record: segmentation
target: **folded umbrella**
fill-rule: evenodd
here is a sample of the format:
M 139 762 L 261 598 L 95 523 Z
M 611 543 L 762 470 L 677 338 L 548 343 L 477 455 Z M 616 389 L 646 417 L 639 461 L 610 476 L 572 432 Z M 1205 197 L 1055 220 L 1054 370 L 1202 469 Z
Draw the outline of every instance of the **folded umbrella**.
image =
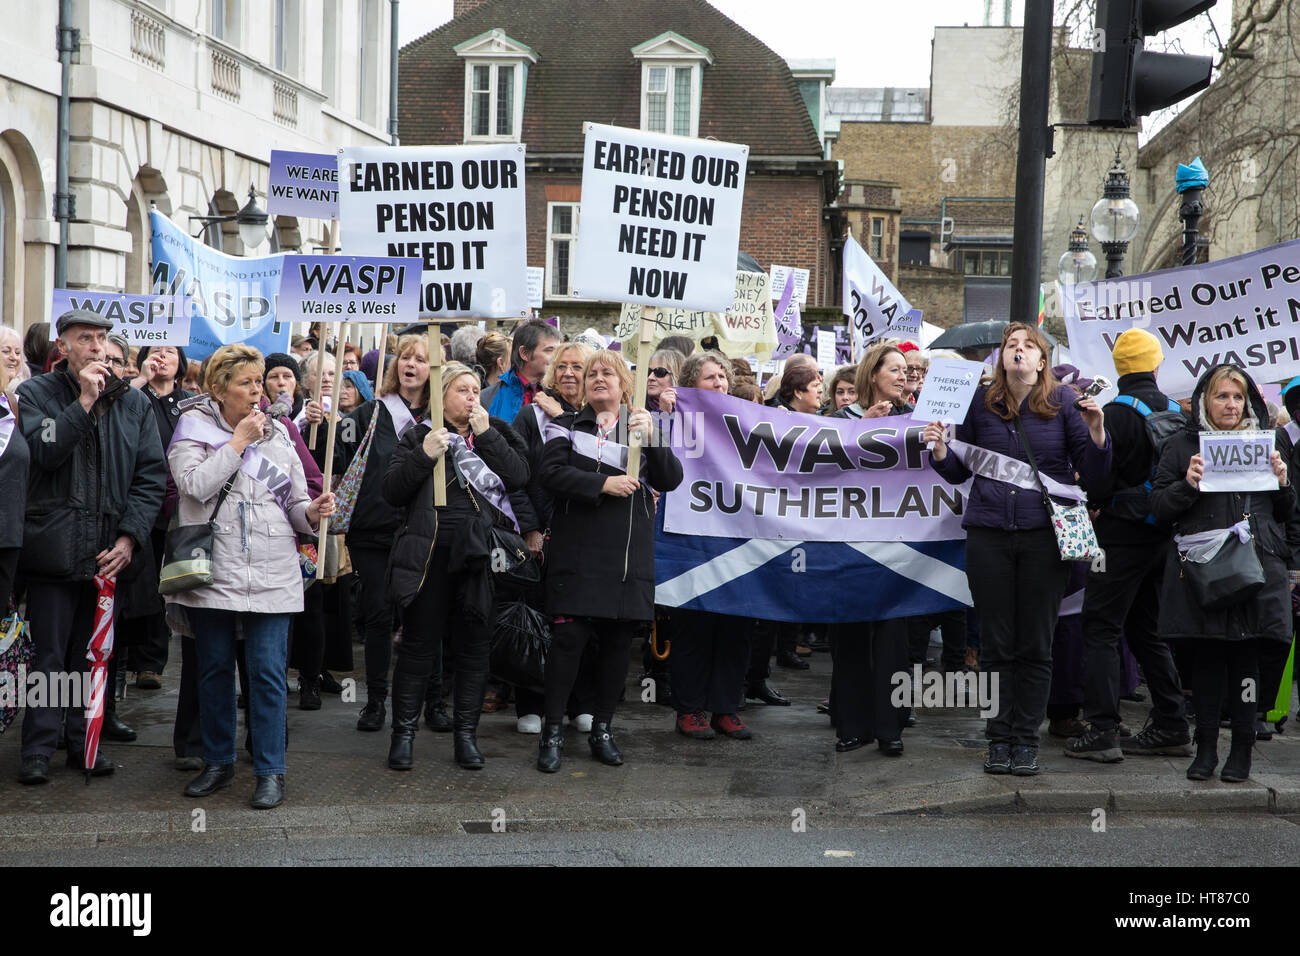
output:
M 112 657 L 114 641 L 114 620 L 115 578 L 96 575 L 95 582 L 98 590 L 93 629 L 87 652 L 87 658 L 91 664 L 91 692 L 85 708 L 86 723 L 83 764 L 88 785 L 97 756 L 104 714 L 108 660 Z

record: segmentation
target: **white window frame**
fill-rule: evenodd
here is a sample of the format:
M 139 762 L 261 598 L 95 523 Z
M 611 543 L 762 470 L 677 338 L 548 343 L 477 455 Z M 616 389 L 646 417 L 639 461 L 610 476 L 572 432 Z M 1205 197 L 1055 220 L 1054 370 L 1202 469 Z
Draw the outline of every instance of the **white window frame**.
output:
M 492 59 L 467 59 L 465 63 L 465 80 L 463 142 L 520 142 L 523 113 L 523 102 L 522 89 L 524 81 L 523 60 Z M 473 75 L 476 67 L 490 67 L 489 91 L 489 134 L 474 134 L 472 130 L 473 108 Z M 512 91 L 513 100 L 511 121 L 513 130 L 506 134 L 495 133 L 498 107 L 499 73 L 503 69 L 513 70 Z
M 665 133 L 674 134 L 676 70 L 685 69 L 690 71 L 690 93 L 688 103 L 690 114 L 689 131 L 686 135 L 698 138 L 701 71 L 698 61 L 647 59 L 642 61 L 640 130 L 649 131 L 649 120 L 650 70 L 658 68 L 668 68 L 666 90 Z
M 573 269 L 575 258 L 577 238 L 580 220 L 580 202 L 556 201 L 548 201 L 546 212 L 546 276 L 547 282 L 543 294 L 544 298 L 572 299 L 577 297 L 573 295 Z M 572 232 L 567 238 L 570 250 L 568 263 L 569 271 L 567 290 L 563 293 L 552 292 L 552 285 L 556 276 L 554 257 L 554 241 L 563 241 L 566 236 L 556 236 L 552 229 L 554 208 L 563 206 L 572 207 Z
M 884 217 L 871 217 L 870 221 L 869 244 L 871 257 L 875 260 L 883 259 L 884 243 Z

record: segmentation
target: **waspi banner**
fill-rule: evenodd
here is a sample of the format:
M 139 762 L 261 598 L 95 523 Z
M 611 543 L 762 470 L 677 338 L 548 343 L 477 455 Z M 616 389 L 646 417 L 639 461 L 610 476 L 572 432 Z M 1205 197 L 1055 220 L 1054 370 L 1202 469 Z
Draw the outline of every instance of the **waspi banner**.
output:
M 1248 369 L 1257 382 L 1278 382 L 1300 373 L 1300 240 L 1294 240 L 1246 254 L 1210 263 L 1061 288 L 1061 299 L 1073 362 L 1091 374 L 1114 374 L 1111 351 L 1118 336 L 1131 327 L 1145 328 L 1159 339 L 1165 358 L 1160 370 L 1161 389 L 1174 398 L 1189 397 L 1201 375 L 1216 364 L 1229 363 Z

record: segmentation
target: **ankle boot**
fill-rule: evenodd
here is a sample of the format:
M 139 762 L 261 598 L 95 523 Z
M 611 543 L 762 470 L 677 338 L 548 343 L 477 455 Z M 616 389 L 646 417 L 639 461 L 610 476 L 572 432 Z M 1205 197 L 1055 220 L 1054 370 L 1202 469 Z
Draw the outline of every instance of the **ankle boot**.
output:
M 564 744 L 563 725 L 559 723 L 544 725 L 539 746 L 539 752 L 537 767 L 539 771 L 547 773 L 557 772 L 561 766 L 561 761 Z
M 389 768 L 395 770 L 410 770 L 413 766 L 413 742 L 417 733 L 424 693 L 424 681 L 422 677 L 399 670 L 394 673 L 392 692 L 392 730 L 388 763 Z
M 1232 735 L 1230 752 L 1220 774 L 1220 779 L 1225 782 L 1239 783 L 1247 780 L 1250 773 L 1254 740 L 1253 731 L 1240 731 L 1234 730 Z
M 604 722 L 600 722 L 593 725 L 589 738 L 589 744 L 593 758 L 608 766 L 621 766 L 623 762 L 623 756 L 617 747 L 611 734 L 609 724 Z
M 1195 735 L 1196 745 L 1196 755 L 1194 760 L 1187 770 L 1186 775 L 1188 779 L 1202 781 L 1212 779 L 1218 760 L 1217 748 L 1218 732 L 1217 728 L 1204 729 L 1198 728 Z

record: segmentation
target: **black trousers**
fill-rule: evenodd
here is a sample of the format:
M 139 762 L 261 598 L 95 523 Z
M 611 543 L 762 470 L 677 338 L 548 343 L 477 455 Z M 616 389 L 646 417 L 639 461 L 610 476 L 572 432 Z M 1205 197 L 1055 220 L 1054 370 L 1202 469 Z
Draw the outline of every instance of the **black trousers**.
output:
M 545 685 L 545 718 L 548 725 L 561 723 L 583 666 L 584 654 L 591 649 L 594 702 L 591 712 L 595 723 L 610 723 L 625 685 L 633 636 L 644 626 L 642 622 L 587 618 L 579 618 L 552 625 L 550 650 L 546 662 Z
M 735 714 L 740 708 L 754 624 L 753 619 L 693 610 L 676 609 L 672 613 L 676 631 L 669 659 L 675 710 L 680 714 L 704 711 L 714 714 Z
M 386 577 L 388 554 L 380 548 L 349 547 L 353 565 L 360 578 L 360 606 L 364 638 L 365 679 L 368 699 L 384 701 L 388 693 L 388 677 L 392 659 L 393 607 L 387 596 Z
M 965 663 L 966 635 L 966 611 L 959 609 L 907 618 L 909 637 L 909 658 L 912 663 L 922 663 L 927 660 L 930 634 L 935 627 L 940 628 L 943 645 L 940 664 L 945 672 L 963 670 Z
M 403 632 L 396 656 L 395 674 L 425 690 L 437 659 L 442 655 L 444 643 L 450 647 L 454 664 L 454 710 L 458 718 L 463 716 L 477 726 L 487 674 L 491 640 L 491 626 L 485 621 L 479 620 L 465 611 L 463 574 L 448 572 L 449 547 L 434 547 L 423 585 L 402 616 Z M 369 641 L 366 655 L 369 662 Z
M 1121 692 L 1121 634 L 1144 673 L 1152 699 L 1151 720 L 1159 730 L 1182 731 L 1185 727 L 1184 703 L 1179 675 L 1169 645 L 1158 636 L 1158 618 L 1160 593 L 1168 547 L 1138 547 L 1113 545 L 1106 548 L 1106 571 L 1088 573 L 1082 614 L 1085 652 L 1085 673 L 1084 718 L 1102 731 L 1113 731 L 1119 722 L 1119 699 Z
M 1259 701 L 1257 695 L 1247 695 L 1242 683 L 1251 679 L 1258 688 L 1260 640 L 1256 639 L 1233 640 L 1195 639 L 1194 666 L 1192 687 L 1198 732 L 1218 732 L 1221 709 L 1226 704 L 1234 735 L 1253 733 Z M 1251 696 L 1257 699 L 1243 699 Z
M 161 611 L 152 614 L 121 620 L 116 627 L 118 642 L 127 651 L 123 656 L 129 665 L 129 669 L 138 672 L 151 671 L 159 674 L 163 673 L 168 659 L 170 632 L 165 623 L 165 613 Z M 151 542 L 155 582 L 160 573 L 164 556 L 165 531 L 155 527 L 151 532 Z
M 199 717 L 199 690 L 198 686 L 199 668 L 194 638 L 181 636 L 181 674 L 173 732 L 173 749 L 176 757 L 202 757 L 204 752 Z
M 832 625 L 829 632 L 832 645 L 833 663 L 830 699 L 830 717 L 839 739 L 855 738 L 891 741 L 900 739 L 909 708 L 892 706 L 893 675 L 902 672 L 911 681 L 909 662 L 909 639 L 907 618 L 873 622 L 863 622 Z
M 1275 706 L 1281 686 L 1282 675 L 1291 646 L 1290 642 L 1266 640 L 1259 642 L 1259 669 L 1260 673 L 1258 711 L 1262 715 L 1267 714 Z
M 300 676 L 318 678 L 323 668 L 325 645 L 325 616 L 323 583 L 315 582 L 304 593 L 304 610 L 291 616 L 289 639 L 290 643 L 289 666 L 298 669 Z
M 2 548 L 0 552 L 0 620 L 4 617 L 9 605 L 13 593 L 18 560 L 21 550 L 20 548 Z
M 98 592 L 93 582 L 67 583 L 29 580 L 27 610 L 34 647 L 34 656 L 30 672 L 46 674 L 47 688 L 68 685 L 59 674 L 78 675 L 78 682 L 89 669 L 86 653 L 93 628 Z M 60 724 L 64 721 L 64 706 L 32 706 L 30 700 L 23 714 L 21 756 L 52 756 L 56 749 Z M 67 745 L 70 753 L 83 750 L 85 735 L 85 706 L 66 706 Z
M 987 721 L 986 736 L 991 742 L 1037 747 L 1039 728 L 1045 718 L 1051 683 L 1051 646 L 1060 604 L 1068 580 L 1069 566 L 1062 560 L 1051 528 L 1011 531 L 973 527 L 967 529 L 966 560 L 967 575 L 980 624 L 981 670 L 992 673 L 997 685 L 999 713 Z

